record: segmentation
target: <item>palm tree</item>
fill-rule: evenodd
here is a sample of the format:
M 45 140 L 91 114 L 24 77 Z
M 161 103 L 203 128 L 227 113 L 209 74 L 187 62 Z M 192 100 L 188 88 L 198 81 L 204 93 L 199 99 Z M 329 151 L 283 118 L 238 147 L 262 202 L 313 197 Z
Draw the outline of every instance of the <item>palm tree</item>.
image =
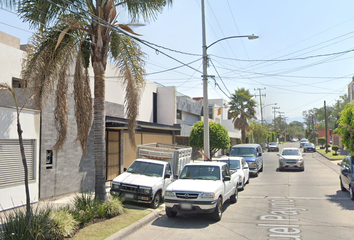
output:
M 104 200 L 106 198 L 104 169 L 105 165 L 105 75 L 108 58 L 119 68 L 124 83 L 126 112 L 131 145 L 135 146 L 134 132 L 135 132 L 139 101 L 139 94 L 144 84 L 144 54 L 131 34 L 135 34 L 131 28 L 142 18 L 144 22 L 155 19 L 157 15 L 167 5 L 171 5 L 173 0 L 34 0 L 0 0 L 0 4 L 17 10 L 20 17 L 32 27 L 38 29 L 28 50 L 28 57 L 24 65 L 23 76 L 30 84 L 35 94 L 34 99 L 38 108 L 42 109 L 43 102 L 55 89 L 56 99 L 55 116 L 58 139 L 54 147 L 56 151 L 62 147 L 67 135 L 67 98 L 70 68 L 75 65 L 74 74 L 74 85 L 75 115 L 77 123 L 77 138 L 85 155 L 87 151 L 88 134 L 92 123 L 92 101 L 89 82 L 88 69 L 91 60 L 94 76 L 93 130 L 94 134 L 95 182 L 95 195 L 96 199 Z M 132 24 L 117 24 L 117 11 L 128 12 Z
M 250 94 L 249 90 L 247 90 L 243 88 L 238 88 L 235 92 L 235 93 L 231 95 L 231 100 L 229 103 L 230 108 L 229 111 L 229 115 L 233 120 L 235 130 L 236 129 L 242 130 L 241 131 L 241 139 L 242 143 L 246 143 L 246 133 L 249 129 L 249 125 L 248 121 L 252 119 L 256 119 L 256 115 L 255 117 L 256 112 L 255 107 L 256 109 L 256 102 L 252 99 L 253 95 Z

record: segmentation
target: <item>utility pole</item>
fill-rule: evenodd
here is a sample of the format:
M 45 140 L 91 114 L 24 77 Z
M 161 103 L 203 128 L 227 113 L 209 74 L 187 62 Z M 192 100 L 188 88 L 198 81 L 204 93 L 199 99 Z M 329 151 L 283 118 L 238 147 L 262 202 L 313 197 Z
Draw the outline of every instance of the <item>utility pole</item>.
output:
M 253 90 L 257 90 L 259 91 L 259 95 L 255 95 L 256 97 L 259 96 L 260 98 L 260 105 L 261 121 L 262 126 L 263 124 L 263 116 L 262 101 L 262 96 L 265 97 L 266 97 L 266 96 L 265 92 L 263 95 L 261 92 L 261 91 L 266 89 L 266 87 L 262 88 L 256 88 Z
M 208 99 L 208 91 L 207 64 L 208 59 L 207 54 L 206 35 L 205 24 L 205 13 L 204 0 L 202 0 L 201 4 L 202 10 L 202 41 L 203 47 L 202 45 L 203 51 L 203 102 L 203 106 L 204 128 L 204 153 L 210 160 L 210 151 L 209 132 L 209 128 Z
M 328 153 L 328 131 L 327 122 L 327 118 L 326 101 L 324 101 L 324 105 L 325 121 L 325 135 L 326 141 L 325 148 L 325 152 Z
M 283 112 L 278 111 L 280 120 L 279 123 L 279 133 L 282 133 L 283 132 L 281 128 L 282 121 L 282 117 L 284 117 L 281 115 L 285 113 Z
M 277 111 L 276 110 L 281 108 L 279 107 L 272 107 L 272 108 L 274 112 L 274 116 L 273 120 L 274 124 L 274 133 L 276 130 L 276 122 L 275 124 L 276 113 Z

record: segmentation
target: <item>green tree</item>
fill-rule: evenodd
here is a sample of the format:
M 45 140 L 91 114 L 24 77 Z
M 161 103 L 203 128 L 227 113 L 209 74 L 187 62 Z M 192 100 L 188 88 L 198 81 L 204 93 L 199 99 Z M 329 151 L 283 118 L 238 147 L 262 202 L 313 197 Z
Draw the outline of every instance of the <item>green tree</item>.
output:
M 266 128 L 260 123 L 253 121 L 251 121 L 250 126 L 250 128 L 253 133 L 253 138 L 255 142 L 256 143 L 260 143 L 258 144 L 265 143 L 267 140 L 268 132 Z
M 218 151 L 222 149 L 229 149 L 230 147 L 230 138 L 227 129 L 220 124 L 218 123 L 211 122 L 209 123 L 210 145 L 210 156 L 212 157 Z M 201 121 L 199 121 L 193 125 L 189 138 L 189 145 L 194 148 L 204 149 L 204 123 Z
M 246 143 L 246 131 L 249 131 L 249 125 L 248 121 L 252 119 L 256 119 L 256 115 L 255 117 L 256 112 L 255 107 L 256 109 L 256 102 L 252 99 L 253 95 L 251 95 L 249 91 L 244 88 L 238 88 L 230 97 L 231 101 L 229 103 L 230 108 L 229 111 L 229 115 L 233 120 L 235 130 L 236 129 L 242 130 L 241 131 L 241 139 L 242 143 Z
M 304 137 L 304 124 L 302 122 L 294 121 L 292 123 L 291 121 L 288 125 L 287 131 L 289 132 L 289 136 L 292 138 L 296 138 L 300 139 Z
M 354 105 L 352 104 L 347 104 L 344 109 L 339 115 L 340 115 L 340 119 L 338 121 L 338 127 L 335 132 L 341 134 L 342 136 L 341 141 L 347 150 L 351 152 L 351 154 L 354 154 Z
M 55 117 L 58 136 L 58 140 L 54 147 L 55 150 L 59 150 L 65 141 L 67 133 L 67 101 L 69 85 L 70 66 L 75 66 L 73 75 L 74 82 L 75 113 L 78 129 L 77 138 L 80 142 L 84 154 L 86 154 L 89 131 L 92 123 L 92 112 L 94 116 L 93 122 L 95 171 L 95 197 L 102 200 L 106 199 L 105 180 L 104 172 L 106 155 L 105 144 L 105 76 L 108 59 L 121 69 L 119 73 L 124 83 L 126 110 L 131 145 L 135 146 L 134 134 L 136 127 L 136 119 L 138 112 L 139 94 L 144 84 L 144 54 L 136 40 L 131 36 L 135 34 L 130 27 L 135 24 L 141 19 L 145 22 L 155 19 L 158 13 L 162 11 L 165 6 L 172 4 L 172 0 L 91 0 L 87 1 L 71 0 L 56 1 L 36 0 L 0 0 L 0 4 L 16 10 L 21 18 L 37 31 L 28 50 L 28 58 L 23 69 L 23 78 L 28 80 L 35 93 L 35 102 L 40 110 L 44 100 L 55 89 L 56 98 Z M 92 102 L 88 71 L 90 60 L 94 74 L 94 102 L 92 111 Z M 117 20 L 118 12 L 127 12 L 131 24 L 119 24 Z M 131 35 L 126 34 L 128 31 Z

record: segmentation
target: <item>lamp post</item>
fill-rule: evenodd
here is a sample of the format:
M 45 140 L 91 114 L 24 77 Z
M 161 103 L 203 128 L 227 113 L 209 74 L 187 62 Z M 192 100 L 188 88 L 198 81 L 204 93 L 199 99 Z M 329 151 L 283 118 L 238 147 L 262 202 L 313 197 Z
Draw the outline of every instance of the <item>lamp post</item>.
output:
M 263 109 L 268 106 L 275 105 L 277 105 L 277 103 L 271 103 L 273 104 L 268 104 L 262 107 L 261 110 L 261 114 L 262 112 L 261 117 L 261 122 L 262 124 L 264 120 L 263 119 Z
M 209 132 L 208 99 L 208 83 L 207 64 L 208 60 L 207 53 L 207 49 L 218 42 L 229 39 L 236 38 L 244 38 L 246 37 L 251 40 L 253 39 L 257 39 L 259 37 L 255 35 L 250 35 L 232 36 L 223 38 L 216 41 L 212 43 L 208 46 L 206 44 L 206 40 L 205 17 L 205 11 L 204 0 L 201 0 L 202 16 L 202 34 L 203 62 L 203 76 L 202 74 L 203 82 L 203 107 L 204 129 L 204 153 L 206 157 L 210 159 L 210 147 Z

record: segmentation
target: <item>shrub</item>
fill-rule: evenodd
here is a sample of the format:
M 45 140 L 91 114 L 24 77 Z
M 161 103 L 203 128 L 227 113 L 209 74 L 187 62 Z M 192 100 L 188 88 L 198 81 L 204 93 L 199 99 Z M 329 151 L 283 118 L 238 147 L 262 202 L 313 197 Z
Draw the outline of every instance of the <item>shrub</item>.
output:
M 336 151 L 335 152 L 335 155 L 337 155 L 337 152 L 339 148 L 337 145 L 332 145 L 332 150 Z
M 94 199 L 92 195 L 93 194 L 83 193 L 80 195 L 78 195 L 74 197 L 72 203 L 73 201 L 74 208 L 73 213 L 74 219 L 80 223 L 82 225 L 93 220 L 97 215 L 97 211 L 96 209 L 97 203 Z
M 114 198 L 110 201 L 104 202 L 103 205 L 105 209 L 105 215 L 107 218 L 111 218 L 119 215 L 123 213 L 124 210 L 122 202 L 117 198 Z
M 326 139 L 324 137 L 320 137 L 319 139 L 318 137 L 318 142 L 321 146 L 322 144 L 322 148 L 325 143 L 326 143 Z
M 20 209 L 15 209 L 1 217 L 0 221 L 2 225 L 2 231 L 0 231 L 0 238 L 5 240 L 9 239 L 13 240 L 32 239 L 40 240 L 45 239 L 45 223 L 47 219 L 50 212 L 50 208 L 45 208 L 40 211 L 37 207 L 34 211 L 31 207 L 30 225 L 28 225 L 27 217 L 25 212 Z
M 72 214 L 70 213 L 68 209 L 59 209 L 61 210 L 53 211 L 49 214 L 48 219 L 46 225 L 46 234 L 47 239 L 51 239 L 56 240 L 64 239 L 66 237 L 71 237 L 78 223 L 74 218 Z

